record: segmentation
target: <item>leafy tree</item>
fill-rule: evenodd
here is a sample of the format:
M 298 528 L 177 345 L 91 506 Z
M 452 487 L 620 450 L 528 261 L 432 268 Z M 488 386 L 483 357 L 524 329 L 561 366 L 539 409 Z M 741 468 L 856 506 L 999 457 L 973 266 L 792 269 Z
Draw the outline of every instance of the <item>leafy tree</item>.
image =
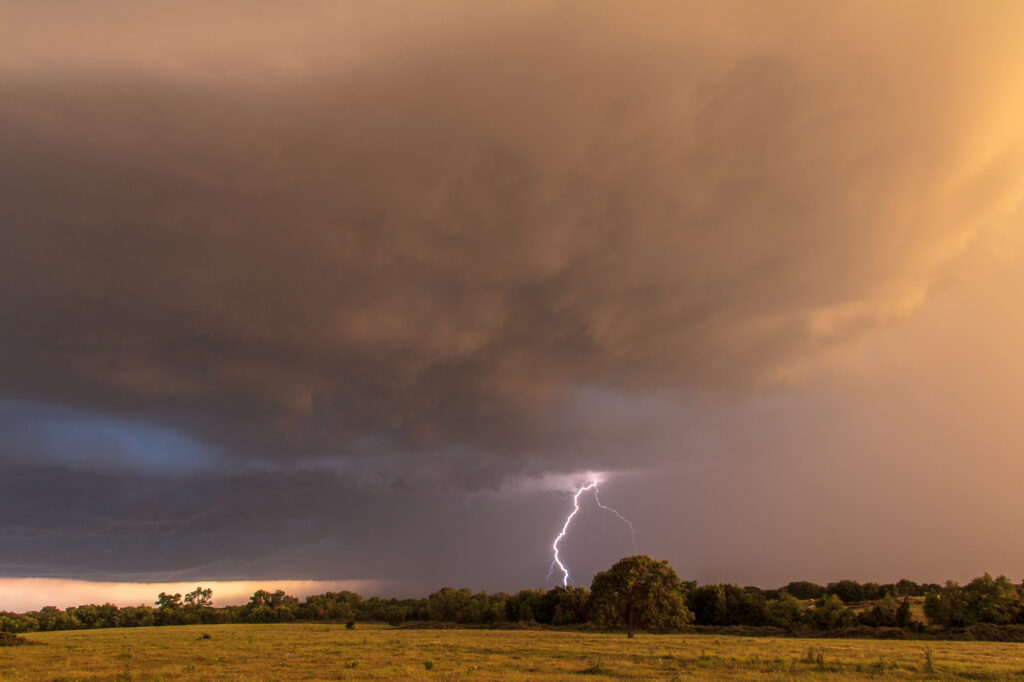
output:
M 923 596 L 925 593 L 922 586 L 915 582 L 907 579 L 900 579 L 895 585 L 895 591 L 897 595 L 906 597 L 907 596 Z
M 976 623 L 1006 624 L 1015 622 L 1022 609 L 1022 598 L 1015 585 L 1002 575 L 994 579 L 986 572 L 982 577 L 976 578 L 965 587 L 969 621 Z
M 726 624 L 727 612 L 727 606 L 725 590 L 723 585 L 715 584 L 710 584 L 693 589 L 687 594 L 686 603 L 693 615 L 695 623 L 702 625 L 719 625 Z
M 731 624 L 756 626 L 764 624 L 767 601 L 762 591 L 755 587 L 747 587 L 741 588 L 735 585 L 726 585 L 727 607 Z
M 555 625 L 565 625 L 586 622 L 587 608 L 590 594 L 587 589 L 579 586 L 565 587 L 560 586 L 548 591 L 546 596 L 553 606 L 553 614 L 551 623 Z
M 686 598 L 688 608 L 694 613 L 694 622 L 703 625 L 762 625 L 765 621 L 765 609 L 767 601 L 759 588 L 744 588 L 731 584 L 704 585 L 689 591 Z
M 298 607 L 298 600 L 294 597 L 288 595 L 282 590 L 277 590 L 273 593 L 263 590 L 257 590 L 250 599 L 249 603 L 244 607 L 245 619 L 250 622 L 262 622 L 266 623 L 290 621 L 294 620 Z
M 162 592 L 159 593 L 156 605 L 159 609 L 170 609 L 174 610 L 182 608 L 182 596 L 179 592 L 172 595 Z
M 835 595 L 830 594 L 816 601 L 815 607 L 807 612 L 807 617 L 811 625 L 819 629 L 825 630 L 849 627 L 855 623 L 856 616 L 853 610 L 845 606 L 843 602 Z
M 158 625 L 179 625 L 184 623 L 185 619 L 183 611 L 182 596 L 179 592 L 172 595 L 161 592 L 156 603 L 157 607 L 155 622 Z
M 629 637 L 633 638 L 636 628 L 653 629 L 663 631 L 678 630 L 693 620 L 693 615 L 684 603 L 684 597 L 679 578 L 667 561 L 659 561 L 645 555 L 637 555 L 622 559 L 606 571 L 598 573 L 592 581 L 590 604 L 591 620 L 604 627 L 612 627 L 622 624 L 626 625 Z
M 787 629 L 795 629 L 803 620 L 807 609 L 802 601 L 783 591 L 778 598 L 767 601 L 765 609 L 765 622 L 770 625 Z
M 449 587 L 445 587 L 428 597 L 428 607 L 431 620 L 466 623 L 471 621 L 471 611 L 470 606 L 471 592 L 468 588 L 456 589 Z
M 386 610 L 389 605 L 387 601 L 379 597 L 374 596 L 362 601 L 359 607 L 359 619 L 366 621 L 382 621 L 386 620 Z
M 195 590 L 184 595 L 184 607 L 189 610 L 196 611 L 203 609 L 212 607 L 212 596 L 213 592 L 212 588 L 204 588 L 198 585 Z
M 932 624 L 950 627 L 964 624 L 967 620 L 967 605 L 963 588 L 954 581 L 948 581 L 942 588 L 930 590 L 926 595 L 924 609 L 925 615 Z
M 804 580 L 791 582 L 783 588 L 787 593 L 800 600 L 818 599 L 825 595 L 825 588 L 812 582 Z
M 873 608 L 861 614 L 860 621 L 866 625 L 877 627 L 908 627 L 911 623 L 911 616 L 909 602 L 909 598 L 905 597 L 900 603 L 891 594 L 887 593 L 882 598 L 875 601 Z
M 827 592 L 836 596 L 846 604 L 865 600 L 863 587 L 857 581 L 848 579 L 844 579 L 834 583 L 830 583 L 827 587 Z
M 554 614 L 554 600 L 541 590 L 521 590 L 508 601 L 506 608 L 508 619 L 512 621 L 534 622 L 550 624 Z
M 187 624 L 194 624 L 203 622 L 212 623 L 215 619 L 212 608 L 212 588 L 204 588 L 198 585 L 197 588 L 184 596 L 183 611 L 183 622 Z
M 897 611 L 896 615 L 897 627 L 908 627 L 913 624 L 913 620 L 909 598 L 908 596 L 904 596 Z
M 882 599 L 886 594 L 895 594 L 895 586 L 891 585 L 884 585 L 874 582 L 866 582 L 861 587 L 861 600 L 866 601 L 876 601 Z
M 24 614 L 20 614 L 9 612 L 0 612 L 0 632 L 15 633 L 33 631 L 41 629 L 38 620 L 28 613 Z
M 396 627 L 402 624 L 408 617 L 408 609 L 406 606 L 394 604 L 395 605 L 389 605 L 385 610 L 385 621 L 391 626 Z
M 987 573 L 962 587 L 953 581 L 948 581 L 944 587 L 931 591 L 926 595 L 925 606 L 925 613 L 930 622 L 947 627 L 959 627 L 982 623 L 1005 624 L 1016 622 L 1024 613 L 1024 602 L 1018 589 L 1004 575 L 994 579 Z
M 482 593 L 474 596 L 473 606 L 474 612 L 474 621 L 482 623 L 494 623 L 506 620 L 507 606 L 510 596 L 503 592 L 500 592 L 489 595 Z
M 319 595 L 309 595 L 299 610 L 299 616 L 303 618 L 329 620 L 351 620 L 357 617 L 362 598 L 358 594 L 349 591 L 329 592 Z
M 155 616 L 153 610 L 147 606 L 142 605 L 134 607 L 123 607 L 118 610 L 118 616 L 122 627 L 127 627 L 150 626 L 155 625 Z

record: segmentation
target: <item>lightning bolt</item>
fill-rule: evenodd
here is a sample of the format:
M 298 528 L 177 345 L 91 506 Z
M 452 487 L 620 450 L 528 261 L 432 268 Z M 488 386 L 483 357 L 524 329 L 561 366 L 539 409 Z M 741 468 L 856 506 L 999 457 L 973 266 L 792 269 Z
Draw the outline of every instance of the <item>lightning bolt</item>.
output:
M 599 498 L 598 479 L 592 479 L 589 483 L 578 488 L 573 495 L 573 508 L 567 517 L 560 532 L 552 543 L 553 559 L 548 574 L 549 580 L 556 567 L 562 572 L 562 586 L 568 586 L 571 582 L 570 574 L 560 559 L 559 550 L 559 544 L 567 533 L 573 519 L 580 510 L 580 496 L 587 491 L 593 490 L 595 503 L 602 509 L 612 513 L 626 524 L 632 532 L 634 549 L 636 552 L 636 532 L 632 523 L 616 510 L 603 504 Z
M 603 509 L 612 513 L 627 525 L 631 532 L 634 552 L 638 552 L 636 536 L 636 531 L 632 523 L 619 512 L 616 510 L 603 504 L 599 498 L 599 493 L 595 481 L 594 494 L 594 499 L 598 506 Z

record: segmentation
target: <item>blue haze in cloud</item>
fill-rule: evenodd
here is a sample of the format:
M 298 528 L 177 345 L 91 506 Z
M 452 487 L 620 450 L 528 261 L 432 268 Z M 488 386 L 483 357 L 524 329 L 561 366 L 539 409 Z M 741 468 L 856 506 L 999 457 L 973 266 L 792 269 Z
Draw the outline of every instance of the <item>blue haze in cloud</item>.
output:
M 170 473 L 185 472 L 216 466 L 217 451 L 173 429 L 154 425 L 132 419 L 92 413 L 76 409 L 42 405 L 22 401 L 0 400 L 0 451 L 5 459 L 57 464 L 78 468 L 98 469 L 123 469 Z

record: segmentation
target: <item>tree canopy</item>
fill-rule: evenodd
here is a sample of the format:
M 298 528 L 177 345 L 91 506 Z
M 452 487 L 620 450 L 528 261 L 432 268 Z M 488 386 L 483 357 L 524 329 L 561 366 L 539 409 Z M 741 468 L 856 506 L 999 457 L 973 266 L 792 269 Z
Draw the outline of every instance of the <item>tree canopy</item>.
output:
M 592 581 L 590 608 L 593 621 L 607 627 L 626 625 L 629 637 L 633 637 L 636 629 L 650 629 L 662 631 L 678 630 L 692 621 L 692 614 L 686 606 L 681 582 L 667 561 L 659 561 L 645 555 L 635 555 L 621 560 L 606 571 L 598 573 Z
M 445 587 L 424 598 L 364 598 L 348 591 L 309 595 L 302 601 L 282 591 L 257 590 L 245 605 L 212 606 L 212 588 L 199 587 L 185 595 L 160 592 L 154 606 L 124 606 L 87 604 L 61 609 L 51 606 L 19 614 L 0 610 L 0 632 L 17 632 L 210 623 L 266 623 L 298 620 L 342 623 L 385 622 L 397 627 L 414 622 L 454 623 L 472 627 L 506 624 L 563 626 L 587 623 L 602 629 L 628 628 L 673 631 L 691 623 L 700 629 L 766 627 L 792 632 L 856 630 L 861 633 L 878 629 L 878 636 L 892 636 L 884 631 L 898 628 L 913 632 L 952 633 L 957 637 L 1024 641 L 1024 584 L 1016 584 L 1004 576 L 983 575 L 963 586 L 951 581 L 943 586 L 906 580 L 883 584 L 842 580 L 824 587 L 806 581 L 792 582 L 782 588 L 768 590 L 725 583 L 698 585 L 696 581 L 681 582 L 667 562 L 635 555 L 622 560 L 594 578 L 592 591 L 580 586 L 521 590 L 514 594 L 477 592 L 464 588 Z M 861 596 L 857 609 L 850 608 L 833 589 L 849 599 Z M 923 607 L 925 619 L 913 614 L 911 600 Z M 790 588 L 802 595 L 819 593 L 813 599 L 790 593 Z

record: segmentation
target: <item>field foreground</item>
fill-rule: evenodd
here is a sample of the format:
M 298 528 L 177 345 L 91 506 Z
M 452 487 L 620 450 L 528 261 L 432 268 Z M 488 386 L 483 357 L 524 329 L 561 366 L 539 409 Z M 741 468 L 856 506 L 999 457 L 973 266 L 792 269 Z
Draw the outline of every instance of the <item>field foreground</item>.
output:
M 734 679 L 991 679 L 1024 678 L 1024 644 L 1014 643 L 762 638 L 703 635 L 638 635 L 632 642 L 623 635 L 536 630 L 402 630 L 381 626 L 357 626 L 353 631 L 339 625 L 279 624 L 164 627 L 29 633 L 26 638 L 41 645 L 0 648 L 0 680 L 45 679 L 49 680 L 96 679 L 141 680 L 173 677 L 187 679 L 553 679 L 583 678 Z

